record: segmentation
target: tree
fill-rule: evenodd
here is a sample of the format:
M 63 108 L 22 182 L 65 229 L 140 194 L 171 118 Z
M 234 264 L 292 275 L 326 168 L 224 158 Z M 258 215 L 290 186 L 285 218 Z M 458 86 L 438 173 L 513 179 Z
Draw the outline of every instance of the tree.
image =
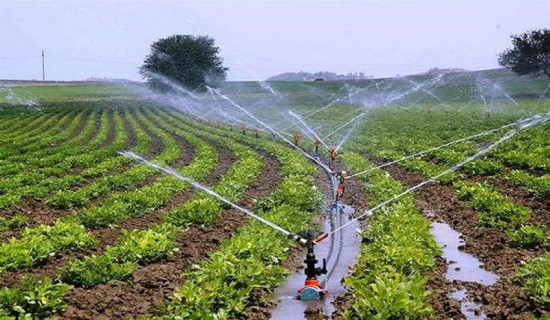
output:
M 528 31 L 520 35 L 511 35 L 513 47 L 499 54 L 499 64 L 520 75 L 530 74 L 534 77 L 541 72 L 550 77 L 550 30 L 546 29 Z
M 158 40 L 151 45 L 151 53 L 145 57 L 143 66 L 140 69 L 140 73 L 148 82 L 151 87 L 162 92 L 175 91 L 177 87 L 176 85 L 180 85 L 192 91 L 204 91 L 206 86 L 217 87 L 226 77 L 227 68 L 223 66 L 223 59 L 218 56 L 219 48 L 215 46 L 214 39 L 207 36 L 174 35 L 169 37 Z

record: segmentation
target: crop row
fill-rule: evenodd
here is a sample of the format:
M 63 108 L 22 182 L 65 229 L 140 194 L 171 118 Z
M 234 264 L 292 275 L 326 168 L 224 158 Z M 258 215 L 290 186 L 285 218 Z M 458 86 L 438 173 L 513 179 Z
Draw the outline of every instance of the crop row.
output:
M 44 152 L 43 149 L 39 149 L 34 152 L 25 152 L 21 151 L 19 154 L 3 160 L 1 164 L 2 172 L 2 176 L 14 175 L 20 173 L 31 171 L 37 166 L 37 163 L 46 163 L 46 157 L 41 157 L 40 154 Z M 30 146 L 41 145 L 41 139 L 39 139 L 25 146 Z M 51 133 L 47 131 L 39 135 L 46 139 L 50 138 Z M 54 147 L 50 145 L 47 145 L 48 147 L 44 149 L 56 149 L 59 147 Z M 59 168 L 56 172 L 61 172 Z
M 91 285 L 90 281 L 98 281 L 104 276 L 110 278 L 102 280 L 111 280 L 118 275 L 128 275 L 137 262 L 144 263 L 158 259 L 171 252 L 174 244 L 174 239 L 177 229 L 165 223 L 146 231 L 138 231 L 126 232 L 122 237 L 119 245 L 110 247 L 106 250 L 106 254 L 98 257 L 89 257 L 81 261 L 75 261 L 69 264 L 62 274 L 71 275 L 74 270 L 78 271 L 79 277 L 67 277 L 73 281 L 81 280 L 86 285 Z M 220 192 L 231 198 L 235 196 L 246 187 L 246 182 L 256 175 L 250 172 L 250 168 L 261 167 L 261 162 L 255 158 L 255 166 L 250 162 L 252 158 L 242 159 L 238 166 L 229 171 L 219 185 Z M 189 201 L 200 207 L 201 200 L 208 200 L 207 196 L 198 194 L 195 200 Z M 193 171 L 204 179 L 204 170 Z M 193 212 L 192 220 L 198 219 Z M 79 267 L 83 269 L 84 273 L 79 272 Z M 210 211 L 205 213 L 212 215 Z M 183 170 L 190 168 L 186 166 Z
M 53 190 L 57 190 L 61 192 L 71 187 L 78 186 L 85 183 L 84 177 L 80 174 L 69 174 L 58 176 L 48 169 L 55 165 L 56 170 L 61 170 L 65 167 L 74 165 L 80 162 L 85 166 L 89 166 L 100 161 L 105 167 L 105 156 L 112 155 L 123 146 L 128 137 L 126 130 L 117 130 L 112 144 L 103 149 L 99 152 L 91 151 L 97 148 L 102 144 L 98 141 L 104 140 L 108 128 L 107 117 L 104 117 L 105 121 L 102 121 L 103 133 L 98 134 L 87 147 L 78 147 L 79 151 L 90 150 L 90 152 L 73 157 L 60 150 L 60 154 L 55 154 L 50 157 L 51 166 L 48 166 L 39 172 L 26 172 L 21 174 L 23 181 L 31 182 L 36 178 L 36 182 L 32 185 L 26 185 L 16 188 L 11 189 L 5 194 L 0 196 L 0 207 L 5 207 L 19 203 L 22 200 L 29 197 L 42 198 L 46 196 Z M 116 127 L 121 127 L 123 124 L 120 114 L 114 114 Z M 123 165 L 125 161 L 107 162 L 113 165 L 110 169 Z
M 181 229 L 193 224 L 205 225 L 213 223 L 225 207 L 222 203 L 206 193 L 198 192 L 185 203 L 174 208 L 163 215 L 161 224 L 153 226 L 148 230 L 134 230 L 130 232 L 125 232 L 118 244 L 108 247 L 104 255 L 87 257 L 82 260 L 71 261 L 63 271 L 61 277 L 64 281 L 74 284 L 89 287 L 104 282 L 123 279 L 131 275 L 137 266 L 156 261 L 172 254 L 175 250 L 177 237 L 185 230 Z M 220 181 L 212 189 L 229 200 L 236 202 L 247 187 L 259 173 L 262 165 L 260 160 L 256 154 L 248 148 L 230 141 L 226 141 L 222 143 L 233 150 L 236 156 L 237 160 L 226 173 Z M 204 180 L 207 176 L 200 171 L 190 171 L 187 166 L 178 171 L 183 174 L 199 181 Z M 190 188 L 187 184 L 186 189 Z
M 376 317 L 383 319 L 401 318 L 418 319 L 425 318 L 434 311 L 425 303 L 429 293 L 424 288 L 427 278 L 427 273 L 435 267 L 434 258 L 442 252 L 429 232 L 430 224 L 415 207 L 412 195 L 408 195 L 397 200 L 375 213 L 364 231 L 359 260 L 352 273 L 344 282 L 352 294 L 352 305 L 344 314 L 347 319 L 362 319 Z M 359 178 L 364 181 L 370 206 L 374 206 L 404 191 L 405 187 L 383 170 L 374 170 Z M 360 171 L 372 168 L 372 164 L 357 154 L 347 153 L 342 156 L 343 161 L 351 170 Z
M 251 298 L 251 293 L 257 288 L 273 289 L 283 280 L 288 271 L 279 264 L 287 256 L 287 248 L 294 245 L 290 240 L 256 221 L 251 221 L 248 225 L 241 227 L 233 237 L 223 242 L 218 251 L 210 254 L 210 259 L 188 271 L 184 276 L 187 280 L 184 285 L 176 290 L 172 300 L 164 311 L 164 317 L 169 318 L 214 319 L 224 319 L 230 317 L 241 317 L 247 312 L 248 307 L 259 302 Z M 222 135 L 231 137 L 257 146 L 278 158 L 282 166 L 281 173 L 283 180 L 276 191 L 255 206 L 256 213 L 294 232 L 304 230 L 318 208 L 318 198 L 313 178 L 316 169 L 300 155 L 292 150 L 266 140 L 246 137 L 227 131 L 205 128 Z
M 21 238 L 17 239 L 13 239 L 8 243 L 0 245 L 0 252 L 7 254 L 13 252 L 12 256 L 3 263 L 0 263 L 0 268 L 7 269 L 12 269 L 22 267 L 31 267 L 46 260 L 50 259 L 52 255 L 61 254 L 65 250 L 71 250 L 74 243 L 79 241 L 80 238 L 69 238 L 60 242 L 64 246 L 60 249 L 50 244 L 51 243 L 37 241 L 33 236 L 26 236 L 29 232 L 42 226 L 31 229 L 25 229 Z M 123 195 L 115 193 L 104 201 L 101 205 L 79 211 L 69 216 L 63 221 L 59 221 L 53 226 L 68 224 L 76 228 L 82 223 L 88 221 L 82 217 L 88 217 L 93 210 L 100 210 L 97 208 L 108 208 L 111 203 L 117 198 L 123 198 Z M 161 155 L 164 160 L 172 159 L 175 160 L 179 155 L 178 149 L 174 152 L 173 148 L 169 148 Z M 18 253 L 23 246 L 29 248 L 36 247 L 39 249 L 28 251 L 25 257 L 18 257 Z M 83 234 L 81 239 L 88 239 L 88 234 Z M 131 193 L 127 193 L 126 197 L 130 198 L 134 195 Z M 129 207 L 125 212 L 127 214 L 130 209 Z M 47 251 L 46 255 L 40 254 Z M 96 221 L 92 218 L 90 218 L 90 221 Z
M 30 129 L 15 137 L 6 139 L 6 142 L 0 151 L 0 159 L 4 159 L 4 158 L 18 153 L 19 148 L 23 147 L 26 145 L 34 143 L 40 143 L 42 139 L 46 139 L 55 134 L 64 131 L 64 127 L 71 123 L 79 111 L 71 110 L 70 109 L 53 116 L 47 117 L 44 121 L 34 128 Z

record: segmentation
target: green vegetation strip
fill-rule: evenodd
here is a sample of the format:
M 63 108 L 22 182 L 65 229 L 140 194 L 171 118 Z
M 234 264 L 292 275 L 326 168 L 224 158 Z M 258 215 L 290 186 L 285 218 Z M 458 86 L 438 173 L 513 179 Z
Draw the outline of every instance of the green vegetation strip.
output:
M 346 319 L 424 319 L 434 312 L 426 302 L 429 293 L 425 289 L 428 274 L 435 266 L 434 258 L 442 252 L 429 232 L 430 224 L 414 206 L 413 195 L 408 195 L 383 208 L 372 217 L 363 235 L 364 239 L 358 264 L 354 268 L 352 275 L 345 279 L 345 284 L 350 290 L 352 302 L 351 307 L 343 313 Z M 370 206 L 374 206 L 407 189 L 401 183 L 391 178 L 384 170 L 374 170 L 361 178 L 365 183 Z M 343 161 L 352 171 L 361 171 L 370 168 L 372 164 L 357 154 L 347 153 L 342 156 Z
M 483 227 L 502 229 L 510 237 L 512 245 L 528 248 L 536 248 L 540 246 L 550 247 L 550 228 L 547 226 L 533 226 L 528 224 L 529 218 L 531 213 L 531 209 L 517 204 L 511 201 L 505 196 L 500 193 L 497 188 L 486 183 L 459 182 L 455 184 L 458 192 L 459 199 L 468 201 L 469 206 L 477 211 L 479 225 Z

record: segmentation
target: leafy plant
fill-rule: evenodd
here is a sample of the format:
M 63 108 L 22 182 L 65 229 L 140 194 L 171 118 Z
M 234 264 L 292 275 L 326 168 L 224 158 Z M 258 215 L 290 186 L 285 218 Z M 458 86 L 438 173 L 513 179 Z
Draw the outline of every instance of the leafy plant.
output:
M 519 277 L 523 280 L 525 290 L 526 290 L 532 294 L 535 300 L 547 306 L 550 306 L 550 254 L 548 254 L 543 257 L 533 259 L 528 262 L 525 266 L 521 267 L 518 273 Z
M 13 316 L 22 319 L 42 319 L 55 312 L 62 310 L 66 304 L 65 299 L 65 293 L 73 287 L 62 283 L 55 283 L 49 278 L 45 277 L 42 281 L 32 276 L 22 276 L 22 289 L 12 288 L 3 288 L 0 292 L 0 317 L 3 313 L 9 316 Z
M 550 228 L 546 226 L 532 226 L 526 225 L 516 230 L 508 233 L 511 240 L 512 245 L 520 247 L 531 248 L 535 248 L 539 246 L 546 247 L 550 247 Z

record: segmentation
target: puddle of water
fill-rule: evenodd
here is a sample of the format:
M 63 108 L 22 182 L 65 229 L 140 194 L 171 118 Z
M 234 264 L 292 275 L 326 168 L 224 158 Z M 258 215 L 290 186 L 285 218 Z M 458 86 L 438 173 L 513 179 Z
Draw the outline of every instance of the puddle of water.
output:
M 450 297 L 460 302 L 461 302 L 461 311 L 464 316 L 469 320 L 481 320 L 486 319 L 486 315 L 481 311 L 482 304 L 478 302 L 472 301 L 467 299 L 467 290 L 463 289 L 464 290 L 458 290 L 450 294 Z
M 498 279 L 498 275 L 488 271 L 483 268 L 483 264 L 475 257 L 463 251 L 464 243 L 460 233 L 454 230 L 447 224 L 434 222 L 430 231 L 440 246 L 443 250 L 443 257 L 448 262 L 447 277 L 450 280 L 456 280 L 479 283 L 485 285 L 493 285 Z M 486 319 L 486 315 L 482 312 L 481 308 L 482 304 L 468 299 L 466 289 L 454 291 L 449 297 L 461 303 L 461 313 L 469 320 L 477 320 Z
M 434 222 L 430 231 L 438 243 L 443 249 L 443 258 L 449 262 L 449 266 L 447 272 L 447 276 L 449 280 L 458 280 L 468 282 L 474 282 L 486 285 L 493 285 L 498 279 L 497 275 L 484 269 L 482 263 L 476 258 L 460 249 L 464 246 L 464 242 L 461 238 L 461 234 L 451 228 L 448 224 L 442 223 Z
M 297 300 L 295 295 L 297 290 L 303 286 L 305 279 L 304 270 L 301 269 L 289 276 L 284 283 L 277 288 L 273 294 L 272 301 L 278 302 L 278 306 L 273 310 L 271 319 L 279 319 L 283 320 L 294 319 L 305 319 L 304 315 L 304 311 L 309 308 L 317 310 L 322 309 L 323 314 L 330 316 L 335 310 L 332 303 L 336 297 L 346 292 L 345 288 L 341 285 L 341 280 L 344 276 L 348 275 L 349 267 L 355 264 L 359 253 L 360 237 L 354 230 L 360 225 L 356 223 L 347 228 L 342 232 L 337 234 L 333 237 L 334 243 L 331 257 L 327 257 L 331 246 L 331 239 L 328 239 L 316 245 L 315 252 L 320 264 L 323 258 L 327 258 L 327 268 L 329 271 L 327 278 L 319 277 L 320 281 L 326 280 L 326 287 L 330 292 L 322 299 L 305 301 Z M 349 221 L 349 215 L 354 213 L 352 206 L 344 206 L 344 214 L 339 215 L 341 221 L 335 221 L 335 225 L 341 225 Z M 327 232 L 331 230 L 331 226 L 330 219 L 327 218 L 324 224 L 324 231 Z

